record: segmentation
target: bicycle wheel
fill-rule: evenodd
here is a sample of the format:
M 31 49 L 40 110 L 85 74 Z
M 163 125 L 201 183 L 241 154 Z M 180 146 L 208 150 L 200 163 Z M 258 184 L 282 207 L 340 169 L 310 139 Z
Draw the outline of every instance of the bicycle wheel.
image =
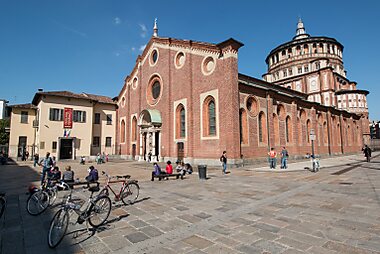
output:
M 94 227 L 98 227 L 104 223 L 107 219 L 111 211 L 111 201 L 109 197 L 104 195 L 102 196 L 98 196 L 93 202 L 90 207 L 88 211 L 88 221 L 90 225 Z
M 107 188 L 106 187 L 104 188 L 99 192 L 98 196 L 104 196 L 102 195 L 109 196 L 109 192 Z
M 40 214 L 46 210 L 49 205 L 49 195 L 44 191 L 40 190 L 36 192 L 35 191 L 32 195 L 31 194 L 27 200 L 27 210 L 29 214 L 35 216 Z
M 54 248 L 61 242 L 65 235 L 69 222 L 69 216 L 68 211 L 61 209 L 60 208 L 54 216 L 50 224 L 49 230 L 48 233 L 48 244 L 50 248 Z
M 138 184 L 134 182 L 131 182 L 126 185 L 122 191 L 121 198 L 122 202 L 127 205 L 128 204 L 133 204 L 137 199 L 139 195 L 139 190 L 140 188 Z
M 6 205 L 6 201 L 5 197 L 1 196 L 0 199 L 0 218 L 1 218 L 5 210 Z

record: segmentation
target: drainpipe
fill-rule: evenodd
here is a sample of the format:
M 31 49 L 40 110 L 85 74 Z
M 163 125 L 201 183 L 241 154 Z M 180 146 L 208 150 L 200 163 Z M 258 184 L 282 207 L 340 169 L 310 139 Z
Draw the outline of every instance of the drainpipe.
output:
M 332 154 L 331 149 L 331 140 L 330 135 L 331 131 L 330 128 L 330 124 L 331 114 L 329 110 L 327 113 L 327 129 L 328 145 L 328 152 L 330 156 Z
M 270 97 L 269 92 L 266 92 L 266 96 L 267 110 L 267 117 L 266 117 L 267 122 L 266 126 L 267 124 L 267 142 L 268 146 L 267 148 L 269 153 L 271 147 L 270 146 L 270 139 L 269 124 L 269 100 L 268 98 Z

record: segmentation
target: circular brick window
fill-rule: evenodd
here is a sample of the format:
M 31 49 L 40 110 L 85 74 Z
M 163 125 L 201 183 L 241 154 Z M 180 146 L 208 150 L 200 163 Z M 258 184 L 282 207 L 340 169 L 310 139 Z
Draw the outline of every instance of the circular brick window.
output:
M 146 95 L 147 93 L 147 100 L 148 104 L 153 105 L 157 104 L 160 99 L 162 95 L 162 82 L 160 78 L 161 77 L 155 76 L 153 77 L 152 77 L 147 88 Z
M 202 71 L 204 75 L 209 75 L 214 71 L 215 67 L 215 61 L 213 57 L 209 56 L 210 57 L 207 57 L 203 60 L 202 65 Z
M 251 116 L 255 116 L 257 115 L 259 110 L 259 106 L 258 102 L 256 98 L 252 96 L 251 96 L 247 98 L 246 105 L 247 110 Z
M 178 69 L 182 67 L 184 65 L 185 61 L 185 54 L 182 52 L 178 52 L 175 57 L 175 67 Z
M 157 63 L 159 56 L 158 50 L 156 49 L 155 49 L 151 52 L 149 60 L 151 66 L 153 66 Z

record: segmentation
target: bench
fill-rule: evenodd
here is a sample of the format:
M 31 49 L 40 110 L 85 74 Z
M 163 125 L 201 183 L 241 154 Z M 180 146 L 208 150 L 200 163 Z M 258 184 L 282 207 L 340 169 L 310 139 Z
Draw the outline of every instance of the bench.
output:
M 173 174 L 165 174 L 155 175 L 152 171 L 152 176 L 151 181 L 154 181 L 154 178 L 158 178 L 160 182 L 161 180 L 166 178 L 167 180 L 170 177 L 176 177 L 176 179 L 182 178 L 181 179 L 182 181 L 184 176 L 183 175 L 179 173 Z

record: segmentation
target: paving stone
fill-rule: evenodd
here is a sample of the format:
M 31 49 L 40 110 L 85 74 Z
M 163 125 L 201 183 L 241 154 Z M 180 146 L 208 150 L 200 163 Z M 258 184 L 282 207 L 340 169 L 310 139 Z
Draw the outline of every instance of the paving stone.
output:
M 149 225 L 145 222 L 141 220 L 133 220 L 135 221 L 131 221 L 128 223 L 136 228 L 140 228 L 148 226 Z
M 189 208 L 184 206 L 175 206 L 174 208 L 177 210 L 181 211 L 185 211 L 189 210 Z
M 184 215 L 178 216 L 179 219 L 186 221 L 190 223 L 195 223 L 201 221 L 202 219 L 198 217 L 193 216 L 193 215 L 186 214 Z
M 305 250 L 311 247 L 311 244 L 304 243 L 293 239 L 291 239 L 287 237 L 282 237 L 280 238 L 275 240 L 275 242 L 280 243 L 280 244 L 288 246 L 298 250 Z
M 213 245 L 214 243 L 196 235 L 194 235 L 190 237 L 183 240 L 184 242 L 189 244 L 199 249 L 203 249 L 208 247 L 209 246 Z
M 147 239 L 149 239 L 149 237 L 147 235 L 140 232 L 135 232 L 137 233 L 134 233 L 126 235 L 125 236 L 131 243 L 135 243 L 143 241 Z
M 131 243 L 126 239 L 122 236 L 118 235 L 115 235 L 111 236 L 102 238 L 102 240 L 110 250 L 114 251 L 131 245 Z
M 152 226 L 148 226 L 146 227 L 140 228 L 140 231 L 151 237 L 159 236 L 159 235 L 163 234 L 163 232 L 156 228 Z
M 211 215 L 203 212 L 201 213 L 195 214 L 193 215 L 202 219 L 206 219 L 211 217 Z
M 88 245 L 85 248 L 85 253 L 88 254 L 104 254 L 112 252 L 110 251 L 112 250 L 108 249 L 104 243 L 99 242 L 99 243 Z
M 159 248 L 155 250 L 153 250 L 155 251 L 150 253 L 154 254 L 177 254 L 177 252 L 175 252 L 175 251 L 165 247 L 161 247 L 163 248 Z
M 205 249 L 204 252 L 210 254 L 235 254 L 236 252 L 237 251 L 230 248 L 217 244 L 215 244 Z
M 349 245 L 337 242 L 329 241 L 327 243 L 322 246 L 322 247 L 327 249 L 336 251 L 340 253 L 355 253 L 360 254 L 373 253 L 372 251 L 366 250 L 359 248 L 354 247 Z
M 272 241 L 263 240 L 259 240 L 250 245 L 256 248 L 258 248 L 273 254 L 277 253 L 281 253 L 288 248 L 285 246 Z
M 241 242 L 237 240 L 230 238 L 232 237 L 226 237 L 222 236 L 220 237 L 216 239 L 215 238 L 215 242 L 220 243 L 222 245 L 228 246 L 229 247 L 233 247 L 241 244 Z
M 277 233 L 280 229 L 280 228 L 267 224 L 263 223 L 257 223 L 252 226 L 255 227 L 259 229 L 265 230 L 273 233 Z
M 306 252 L 298 250 L 292 248 L 288 248 L 290 249 L 287 249 L 283 252 L 280 253 L 285 254 L 304 254 L 309 252 Z
M 240 245 L 236 247 L 235 248 L 235 249 L 241 252 L 249 254 L 256 253 L 262 253 L 262 249 L 252 246 L 248 245 L 246 245 L 242 244 L 244 245 Z
M 231 230 L 229 228 L 218 225 L 215 226 L 210 228 L 210 230 L 218 233 L 223 235 L 227 235 L 231 234 Z

